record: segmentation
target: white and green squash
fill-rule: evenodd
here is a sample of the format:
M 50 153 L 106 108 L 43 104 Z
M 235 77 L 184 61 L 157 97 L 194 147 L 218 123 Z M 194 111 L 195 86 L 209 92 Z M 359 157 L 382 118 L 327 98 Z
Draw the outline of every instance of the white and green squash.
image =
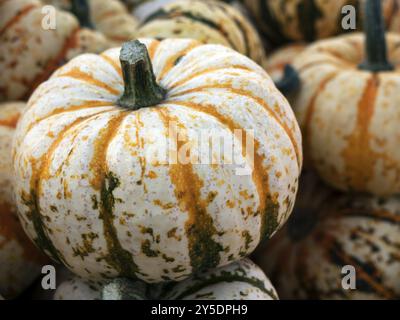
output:
M 161 41 L 145 39 L 126 43 L 122 48 L 111 49 L 99 55 L 89 54 L 81 55 L 59 69 L 35 91 L 18 126 L 14 146 L 15 191 L 20 215 L 28 234 L 50 257 L 63 263 L 72 271 L 83 278 L 98 279 L 121 277 L 137 278 L 150 282 L 166 280 L 182 280 L 197 272 L 229 264 L 251 253 L 262 239 L 271 237 L 289 217 L 294 204 L 302 161 L 301 134 L 290 106 L 263 69 L 250 59 L 225 46 L 204 44 L 188 39 L 168 39 Z M 212 143 L 205 149 L 199 145 L 199 136 L 210 132 L 230 138 L 235 161 L 222 160 L 220 145 Z M 248 138 L 240 138 L 239 131 Z
M 137 37 L 153 37 L 158 39 L 169 38 L 190 38 L 195 39 L 204 43 L 221 44 L 230 47 L 243 54 L 249 57 L 259 64 L 263 63 L 265 59 L 265 54 L 262 41 L 257 31 L 243 14 L 237 9 L 230 5 L 218 1 L 204 0 L 176 0 L 178 1 L 169 2 L 151 14 L 142 22 L 137 31 Z
M 344 194 L 329 188 L 323 184 L 312 174 L 308 173 L 301 177 L 300 190 L 294 211 L 286 226 L 271 240 L 259 247 L 254 257 L 255 261 L 273 282 L 281 299 L 349 299 L 356 300 L 373 299 L 400 299 L 400 198 L 397 196 L 385 199 L 371 196 Z
M 230 265 L 198 274 L 180 282 L 173 282 L 151 285 L 144 283 L 144 282 L 118 278 L 104 285 L 96 284 L 91 284 L 75 276 L 64 282 L 59 286 L 54 296 L 54 300 L 149 300 L 153 299 L 162 300 L 274 300 L 279 299 L 276 291 L 261 269 L 248 259 L 243 259 Z
M 388 196 L 400 193 L 400 151 L 398 144 L 400 129 L 398 122 L 400 115 L 400 101 L 398 93 L 400 89 L 400 34 L 390 33 L 385 35 L 381 18 L 380 2 L 376 0 L 369 0 L 366 5 L 368 22 L 366 29 L 366 36 L 360 33 L 333 38 L 317 42 L 306 49 L 292 64 L 299 74 L 301 85 L 300 89 L 290 97 L 291 104 L 299 121 L 304 137 L 304 148 L 307 165 L 316 169 L 321 177 L 331 185 L 345 191 L 366 192 L 381 196 Z

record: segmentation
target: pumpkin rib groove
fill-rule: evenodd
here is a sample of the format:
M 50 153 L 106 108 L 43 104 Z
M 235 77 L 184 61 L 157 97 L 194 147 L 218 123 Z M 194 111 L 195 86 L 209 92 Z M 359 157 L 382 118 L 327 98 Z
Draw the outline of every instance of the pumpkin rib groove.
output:
M 39 168 L 37 168 L 37 163 L 35 159 L 30 159 L 32 170 L 29 195 L 24 192 L 21 195 L 23 202 L 30 210 L 29 217 L 33 224 L 37 237 L 34 241 L 42 248 L 51 254 L 52 258 L 62 262 L 69 266 L 65 259 L 61 254 L 60 251 L 55 248 L 52 242 L 49 238 L 45 229 L 46 227 L 41 214 L 39 195 L 38 193 L 40 189 L 41 179 L 41 175 L 45 168 L 50 164 L 49 160 L 55 150 L 61 142 L 68 131 L 91 117 L 91 115 L 89 116 L 81 117 L 76 119 L 70 124 L 65 126 L 58 134 L 45 153 L 39 158 Z
M 295 140 L 287 125 L 282 122 L 279 115 L 276 114 L 272 109 L 265 101 L 260 98 L 255 96 L 249 91 L 242 89 L 234 89 L 231 85 L 227 84 L 213 84 L 211 85 L 205 85 L 190 89 L 177 93 L 171 95 L 171 97 L 180 97 L 186 94 L 190 93 L 199 92 L 205 89 L 226 89 L 230 92 L 239 95 L 247 97 L 253 100 L 259 104 L 265 110 L 270 114 L 283 129 L 287 135 L 291 142 L 296 155 L 297 163 L 299 168 L 301 167 L 300 154 L 300 148 L 295 141 Z
M 112 59 L 106 55 L 104 54 L 100 54 L 99 56 L 105 60 L 110 66 L 112 66 L 117 73 L 118 75 L 122 77 L 122 71 L 120 65 L 119 65 Z
M 12 17 L 4 26 L 0 31 L 0 37 L 10 28 L 15 24 L 21 20 L 25 16 L 34 9 L 39 7 L 39 5 L 34 3 L 30 3 L 32 4 L 27 4 L 24 8 L 20 9 L 17 14 Z
M 58 74 L 57 77 L 69 77 L 95 86 L 103 89 L 114 95 L 120 95 L 121 93 L 120 91 L 95 78 L 91 75 L 88 73 L 84 72 L 78 68 L 76 67 L 64 73 Z
M 269 176 L 263 165 L 264 157 L 258 154 L 259 146 L 259 142 L 254 139 L 253 136 L 255 150 L 254 151 L 254 167 L 252 171 L 252 180 L 256 188 L 259 199 L 259 206 L 258 211 L 261 216 L 261 220 L 260 227 L 262 236 L 266 233 L 266 217 L 267 213 L 274 214 L 274 211 L 267 212 L 267 205 L 268 200 L 272 200 L 270 193 Z M 185 107 L 207 114 L 215 119 L 233 133 L 237 129 L 243 131 L 243 128 L 231 119 L 219 113 L 215 107 L 211 105 L 204 105 L 192 102 L 172 101 L 170 103 Z M 246 151 L 246 139 L 242 139 L 242 154 L 246 159 L 245 149 Z
M 241 65 L 233 65 L 228 67 L 224 66 L 218 67 L 207 68 L 191 74 L 191 75 L 183 79 L 182 79 L 175 83 L 169 86 L 170 91 L 171 90 L 177 87 L 181 86 L 194 79 L 197 77 L 210 73 L 221 70 L 231 69 L 235 70 L 235 69 L 248 71 L 250 72 L 254 72 L 253 70 L 245 66 Z
M 169 57 L 167 61 L 165 62 L 164 66 L 160 72 L 157 77 L 157 81 L 159 82 L 163 80 L 163 79 L 173 68 L 177 66 L 176 64 L 175 64 L 177 60 L 186 55 L 190 52 L 202 44 L 196 41 L 191 41 L 188 46 L 177 53 Z
M 114 117 L 110 119 L 107 125 L 100 132 L 94 146 L 94 153 L 90 162 L 90 166 L 91 170 L 94 175 L 90 182 L 93 188 L 100 192 L 99 211 L 99 217 L 103 222 L 103 230 L 108 250 L 108 254 L 104 258 L 106 262 L 116 270 L 121 277 L 126 277 L 136 279 L 139 272 L 138 266 L 136 265 L 130 252 L 124 249 L 119 241 L 116 228 L 113 221 L 115 218 L 113 213 L 115 201 L 113 192 L 119 185 L 119 180 L 113 173 L 108 170 L 106 157 L 108 152 L 108 147 L 118 131 L 124 120 L 130 113 L 130 111 L 122 111 Z
M 339 74 L 338 70 L 331 73 L 319 83 L 318 87 L 313 95 L 310 100 L 308 105 L 306 109 L 307 111 L 305 116 L 303 128 L 304 132 L 304 145 L 305 153 L 307 153 L 307 160 L 312 164 L 314 161 L 311 152 L 309 152 L 311 144 L 311 122 L 315 109 L 315 103 L 321 92 L 325 89 L 329 82 L 333 81 Z
M 64 44 L 59 53 L 52 59 L 48 61 L 43 69 L 31 82 L 29 89 L 24 96 L 24 100 L 27 100 L 36 88 L 43 82 L 48 79 L 53 72 L 58 68 L 62 61 L 64 61 L 67 54 L 68 50 L 74 48 L 76 45 L 76 38 L 80 30 L 79 27 L 74 30 L 71 33 L 64 43 Z
M 158 47 L 159 47 L 159 46 L 161 42 L 157 40 L 153 39 L 151 43 L 148 48 L 148 53 L 151 61 L 153 60 Z
M 61 108 L 57 108 L 53 109 L 53 111 L 46 115 L 30 123 L 28 127 L 28 131 L 32 129 L 34 127 L 41 122 L 50 118 L 54 116 L 66 113 L 80 110 L 90 108 L 105 107 L 110 106 L 108 107 L 114 108 L 113 107 L 110 102 L 96 100 L 98 101 L 85 101 L 85 103 L 81 105 L 77 105 L 69 106 L 69 107 L 65 109 Z
M 357 116 L 355 129 L 351 134 L 349 138 L 347 147 L 343 150 L 342 154 L 346 164 L 347 177 L 350 179 L 350 183 L 359 189 L 364 189 L 373 175 L 374 169 L 374 160 L 378 154 L 371 149 L 370 142 L 371 140 L 369 130 L 370 122 L 373 116 L 379 87 L 379 82 L 378 75 L 374 74 L 373 73 L 366 83 L 365 89 L 357 106 Z
M 171 181 L 174 186 L 174 191 L 181 208 L 188 212 L 188 219 L 185 224 L 185 229 L 188 240 L 189 255 L 192 268 L 194 272 L 216 267 L 220 262 L 220 257 L 219 252 L 223 251 L 222 245 L 214 240 L 213 236 L 218 233 L 213 224 L 213 218 L 208 214 L 205 201 L 201 199 L 201 194 L 200 190 L 204 184 L 193 168 L 192 164 L 180 164 L 178 160 L 177 164 L 170 164 L 169 172 Z M 167 131 L 166 136 L 169 137 L 168 129 L 171 121 L 181 124 L 180 128 L 184 127 L 177 117 L 172 117 L 169 113 L 168 109 L 156 109 Z M 176 144 L 177 150 L 181 150 L 181 146 L 187 142 L 187 139 L 177 139 Z M 178 136 L 175 131 L 174 136 Z

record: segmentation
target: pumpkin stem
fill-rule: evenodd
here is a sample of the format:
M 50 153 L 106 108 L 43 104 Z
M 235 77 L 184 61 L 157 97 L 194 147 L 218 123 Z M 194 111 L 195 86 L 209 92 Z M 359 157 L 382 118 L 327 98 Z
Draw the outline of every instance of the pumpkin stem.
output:
M 146 300 L 145 294 L 146 290 L 146 284 L 141 281 L 134 281 L 129 279 L 123 278 L 116 278 L 102 288 L 102 300 Z
M 290 65 L 286 64 L 284 70 L 284 74 L 282 78 L 278 81 L 275 84 L 278 89 L 286 96 L 287 96 L 298 89 L 300 85 L 300 80 L 298 72 Z
M 123 44 L 120 54 L 120 59 L 124 82 L 124 91 L 118 102 L 120 106 L 131 109 L 136 110 L 140 108 L 152 106 L 156 105 L 162 101 L 165 97 L 166 91 L 157 84 L 148 52 L 146 46 L 137 40 L 133 40 Z
M 90 17 L 90 6 L 87 0 L 72 0 L 71 7 L 71 11 L 77 18 L 80 24 L 80 26 L 85 27 L 90 29 L 94 29 L 94 27 Z
M 365 19 L 364 23 L 365 43 L 365 47 L 366 57 L 364 62 L 359 65 L 359 69 L 374 72 L 389 71 L 394 69 L 393 65 L 388 61 L 387 54 L 387 46 L 385 36 L 385 27 L 382 13 L 381 0 L 367 0 L 365 6 Z

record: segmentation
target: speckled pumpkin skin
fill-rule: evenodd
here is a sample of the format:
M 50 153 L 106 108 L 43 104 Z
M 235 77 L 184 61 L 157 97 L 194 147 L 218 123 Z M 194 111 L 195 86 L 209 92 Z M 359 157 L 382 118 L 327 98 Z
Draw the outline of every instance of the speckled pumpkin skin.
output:
M 256 62 L 260 64 L 265 60 L 265 54 L 262 42 L 256 30 L 242 13 L 235 8 L 227 4 L 217 1 L 179 0 L 167 4 L 149 16 L 138 29 L 137 34 L 138 37 L 171 38 L 190 38 L 195 39 L 204 43 L 221 44 L 230 47 L 243 54 L 248 56 Z
M 26 235 L 20 225 L 16 212 L 16 207 L 12 190 L 13 180 L 13 167 L 11 159 L 11 146 L 16 124 L 21 113 L 26 103 L 14 102 L 0 104 L 0 293 L 7 298 L 13 298 L 22 292 L 39 274 L 41 265 L 46 262 L 45 256 L 41 255 Z
M 156 285 L 146 290 L 146 286 L 143 286 L 143 296 L 150 294 L 154 299 L 169 300 L 274 300 L 279 299 L 276 291 L 261 269 L 248 259 L 243 259 L 230 265 L 205 272 L 189 278 L 181 282 Z M 60 284 L 54 296 L 54 300 L 96 300 L 101 299 L 101 291 L 100 286 L 90 284 L 77 277 L 73 277 Z
M 53 258 L 60 260 L 79 276 L 94 279 L 121 276 L 155 282 L 162 280 L 182 280 L 196 271 L 225 265 L 252 252 L 262 238 L 269 237 L 285 222 L 293 207 L 302 160 L 301 137 L 297 122 L 287 101 L 280 93 L 264 70 L 251 60 L 229 48 L 218 45 L 203 45 L 194 40 L 170 39 L 165 41 L 145 40 L 158 82 L 167 92 L 166 100 L 156 106 L 132 111 L 115 106 L 123 90 L 118 47 L 98 55 L 81 55 L 55 72 L 51 79 L 38 88 L 29 101 L 27 110 L 19 124 L 14 150 L 15 154 L 16 192 L 20 215 L 28 234 Z M 237 175 L 236 164 L 199 164 L 171 163 L 163 157 L 169 148 L 182 150 L 183 144 L 194 143 L 189 152 L 194 156 L 201 154 L 195 142 L 201 131 L 211 130 L 228 135 L 239 128 L 254 129 L 254 164 L 249 175 Z M 174 135 L 173 122 L 180 130 L 180 140 L 177 146 Z M 238 147 L 234 154 L 244 163 L 249 163 Z M 214 156 L 219 148 L 214 143 L 210 152 Z
M 351 196 L 329 189 L 312 176 L 300 179 L 300 190 L 294 211 L 286 226 L 272 239 L 265 245 L 259 248 L 255 255 L 255 261 L 271 279 L 275 285 L 279 295 L 283 299 L 400 299 L 400 197 L 384 199 L 368 196 Z M 341 283 L 344 276 L 341 272 L 344 265 L 353 265 L 356 271 L 356 290 L 344 290 Z
M 77 20 L 71 14 L 61 11 L 56 11 L 56 29 L 45 30 L 42 26 L 42 21 L 45 16 L 41 11 L 43 6 L 39 1 L 31 0 L 5 0 L 0 3 L 0 69 L 2 73 L 0 80 L 0 101 L 21 100 L 28 99 L 30 94 L 39 84 L 47 79 L 55 69 L 73 57 L 84 52 L 101 52 L 111 46 L 102 34 L 86 29 L 80 29 Z
M 265 69 L 270 76 L 274 82 L 281 80 L 284 74 L 284 69 L 287 64 L 291 64 L 298 55 L 303 52 L 307 45 L 300 43 L 294 43 L 296 44 L 291 44 L 280 48 L 275 51 L 270 55 L 268 57 L 263 65 Z
M 123 42 L 134 39 L 135 35 L 135 30 L 137 26 L 137 21 L 128 11 L 124 4 L 118 0 L 87 0 L 88 2 L 90 13 L 90 19 L 95 29 L 102 33 L 117 46 Z M 64 10 L 71 10 L 71 0 L 41 0 L 45 3 L 51 4 Z
M 291 96 L 291 104 L 296 114 L 304 135 L 304 150 L 307 164 L 315 167 L 323 179 L 338 189 L 368 192 L 378 195 L 390 195 L 400 192 L 400 153 L 399 144 L 400 128 L 398 124 L 400 116 L 400 98 L 398 94 L 400 87 L 399 65 L 400 53 L 400 35 L 392 34 L 387 35 L 389 59 L 394 63 L 396 70 L 392 72 L 379 72 L 375 74 L 370 72 L 359 70 L 357 66 L 363 61 L 363 37 L 360 33 L 321 41 L 309 47 L 294 62 L 295 69 L 299 71 L 302 84 L 297 94 Z

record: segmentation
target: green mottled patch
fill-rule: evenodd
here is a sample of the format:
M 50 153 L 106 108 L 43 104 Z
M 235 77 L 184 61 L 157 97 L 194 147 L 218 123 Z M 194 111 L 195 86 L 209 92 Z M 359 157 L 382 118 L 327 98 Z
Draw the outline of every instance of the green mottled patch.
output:
M 121 184 L 118 179 L 111 171 L 105 175 L 103 180 L 100 193 L 101 197 L 100 196 L 99 211 L 100 211 L 99 218 L 103 220 L 104 237 L 105 237 L 109 253 L 105 258 L 108 264 L 112 266 L 116 270 L 117 270 L 120 276 L 131 278 L 136 278 L 136 274 L 140 272 L 137 266 L 134 262 L 131 254 L 128 250 L 123 249 L 119 241 L 115 227 L 113 223 L 114 217 L 113 211 L 115 204 L 115 200 L 112 192 Z
M 157 257 L 159 255 L 159 251 L 153 250 L 151 248 L 151 244 L 150 240 L 146 239 L 147 240 L 142 241 L 141 249 L 144 254 L 148 257 Z
M 274 202 L 269 196 L 267 200 L 267 204 L 263 217 L 263 219 L 261 227 L 261 239 L 269 239 L 274 232 L 278 229 L 279 225 L 278 219 L 279 213 L 279 204 Z
M 64 264 L 68 265 L 64 260 L 61 254 L 54 246 L 52 242 L 48 237 L 45 230 L 45 227 L 42 220 L 43 217 L 40 212 L 37 195 L 35 191 L 32 188 L 29 195 L 24 193 L 21 195 L 21 199 L 24 205 L 25 205 L 29 208 L 29 212 L 25 215 L 32 221 L 37 237 L 34 241 L 38 247 L 45 251 L 48 254 L 55 260 L 59 262 L 64 262 Z

